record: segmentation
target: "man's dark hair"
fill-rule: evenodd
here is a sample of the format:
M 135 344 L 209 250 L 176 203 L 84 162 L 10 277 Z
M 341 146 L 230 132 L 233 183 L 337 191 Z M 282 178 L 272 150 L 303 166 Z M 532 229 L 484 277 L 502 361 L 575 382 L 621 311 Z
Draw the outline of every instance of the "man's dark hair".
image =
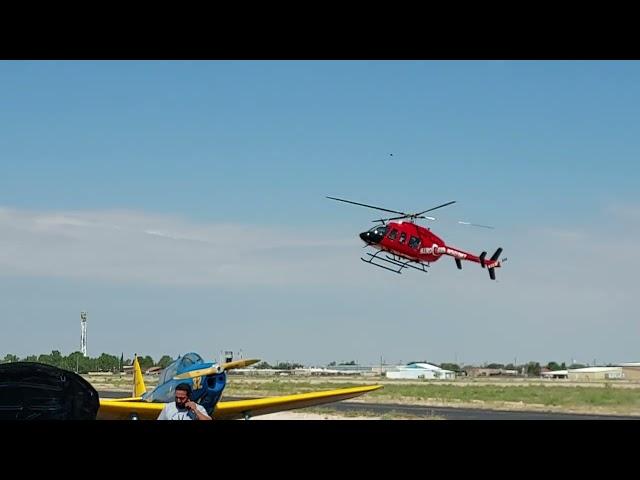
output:
M 179 390 L 185 391 L 187 393 L 188 397 L 191 397 L 192 391 L 192 389 L 190 385 L 186 383 L 181 383 L 177 385 L 175 389 L 176 391 Z

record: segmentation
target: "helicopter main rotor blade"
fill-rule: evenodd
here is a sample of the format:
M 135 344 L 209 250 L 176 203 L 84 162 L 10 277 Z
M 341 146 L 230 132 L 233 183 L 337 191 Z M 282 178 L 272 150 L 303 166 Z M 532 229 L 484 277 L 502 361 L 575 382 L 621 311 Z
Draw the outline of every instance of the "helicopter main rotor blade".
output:
M 456 201 L 453 201 L 446 203 L 432 208 L 415 214 L 417 216 L 421 215 L 430 211 L 431 211 L 456 203 Z
M 365 204 L 351 201 L 327 196 L 326 198 L 347 203 L 353 204 L 366 207 L 375 209 L 392 213 L 398 213 L 396 214 L 406 215 L 404 212 L 396 211 L 383 208 Z
M 386 221 L 390 221 L 402 219 L 407 218 L 412 218 L 412 215 L 404 215 L 400 216 L 383 219 L 380 220 Z
M 470 223 L 471 222 L 458 221 L 459 225 L 460 224 L 471 226 L 484 228 L 491 229 L 495 229 L 495 227 L 491 226 L 478 224 Z
M 396 217 L 393 217 L 384 219 L 380 219 L 373 222 L 384 221 L 382 222 L 397 220 L 407 218 L 414 218 L 425 219 L 433 221 L 437 220 L 436 219 L 435 217 L 418 215 L 408 214 L 409 215 L 405 215 Z

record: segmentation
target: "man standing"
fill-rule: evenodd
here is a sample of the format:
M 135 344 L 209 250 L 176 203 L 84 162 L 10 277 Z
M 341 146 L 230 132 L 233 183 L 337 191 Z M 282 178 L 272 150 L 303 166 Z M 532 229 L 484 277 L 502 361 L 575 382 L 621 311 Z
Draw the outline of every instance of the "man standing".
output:
M 186 383 L 182 383 L 176 386 L 175 393 L 175 402 L 166 403 L 157 419 L 160 420 L 212 420 L 203 406 L 196 403 L 191 400 L 191 395 L 192 391 L 190 385 Z

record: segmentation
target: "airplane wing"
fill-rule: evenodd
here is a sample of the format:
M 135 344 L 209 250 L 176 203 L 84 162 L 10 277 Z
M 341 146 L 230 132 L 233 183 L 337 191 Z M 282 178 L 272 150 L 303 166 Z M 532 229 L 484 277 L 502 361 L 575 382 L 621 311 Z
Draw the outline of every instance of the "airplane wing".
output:
M 130 419 L 131 415 L 135 414 L 140 420 L 156 420 L 165 405 L 162 403 L 157 403 L 142 401 L 139 397 L 130 399 L 99 399 L 100 404 L 96 419 L 101 420 L 125 420 Z
M 219 402 L 214 411 L 213 419 L 234 419 L 243 418 L 248 415 L 250 417 L 283 411 L 335 402 L 359 396 L 365 393 L 382 388 L 382 385 L 367 386 L 347 388 L 290 395 L 261 398 L 256 399 Z
M 369 386 L 355 387 L 290 395 L 260 398 L 247 400 L 225 401 L 218 402 L 213 415 L 213 420 L 227 420 L 258 416 L 277 412 L 331 403 L 355 397 L 382 388 L 382 384 Z M 140 401 L 140 397 L 134 397 L 123 399 L 100 399 L 100 407 L 96 419 L 129 419 L 132 414 L 143 420 L 153 420 L 157 418 L 165 404 Z

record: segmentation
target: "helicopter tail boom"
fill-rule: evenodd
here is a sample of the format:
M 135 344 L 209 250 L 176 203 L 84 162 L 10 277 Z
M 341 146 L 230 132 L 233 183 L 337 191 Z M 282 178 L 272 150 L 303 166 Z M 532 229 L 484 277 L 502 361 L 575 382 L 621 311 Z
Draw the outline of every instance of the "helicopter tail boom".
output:
M 487 268 L 489 275 L 492 280 L 495 280 L 495 268 L 499 268 L 502 266 L 499 258 L 503 248 L 498 248 L 488 260 L 486 257 L 488 252 L 483 252 L 478 256 L 450 247 L 446 247 L 442 253 L 454 257 L 458 269 L 462 269 L 462 260 L 474 262 L 480 264 L 482 268 Z

